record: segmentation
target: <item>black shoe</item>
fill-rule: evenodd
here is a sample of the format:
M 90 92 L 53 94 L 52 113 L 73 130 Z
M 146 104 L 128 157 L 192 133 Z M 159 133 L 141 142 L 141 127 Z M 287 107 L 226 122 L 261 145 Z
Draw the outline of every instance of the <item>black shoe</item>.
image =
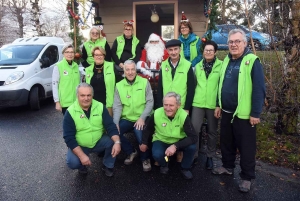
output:
M 166 166 L 161 166 L 160 169 L 160 173 L 164 174 L 168 174 L 169 168 Z
M 108 168 L 105 166 L 103 166 L 102 169 L 104 172 L 106 176 L 111 177 L 114 175 L 113 170 L 113 168 Z
M 207 157 L 206 165 L 206 169 L 211 170 L 213 169 L 213 161 L 211 157 Z
M 84 175 L 88 174 L 88 171 L 86 166 L 82 166 L 82 168 L 80 169 L 78 169 L 78 173 L 82 175 Z
M 193 176 L 190 170 L 186 170 L 182 169 L 181 172 L 181 173 L 185 179 L 192 179 L 193 177 Z

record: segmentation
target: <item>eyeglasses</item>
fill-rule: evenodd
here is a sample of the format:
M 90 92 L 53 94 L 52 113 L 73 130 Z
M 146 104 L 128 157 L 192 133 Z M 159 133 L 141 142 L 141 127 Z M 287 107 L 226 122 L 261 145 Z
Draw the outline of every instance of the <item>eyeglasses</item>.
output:
M 72 52 L 67 51 L 63 53 L 67 54 L 74 54 L 74 52 L 73 52 Z
M 214 50 L 212 49 L 205 49 L 204 52 L 207 53 L 211 53 L 212 52 L 213 54 Z
M 103 57 L 105 55 L 101 54 L 94 54 L 95 57 Z
M 239 40 L 236 40 L 234 41 L 228 41 L 228 44 L 231 45 L 236 44 L 234 45 L 238 45 L 243 41 Z
M 98 35 L 100 33 L 98 32 L 91 32 L 92 35 Z
M 123 30 L 130 31 L 133 29 L 126 29 L 126 28 Z
M 189 27 L 181 27 L 181 30 L 185 30 L 189 29 Z

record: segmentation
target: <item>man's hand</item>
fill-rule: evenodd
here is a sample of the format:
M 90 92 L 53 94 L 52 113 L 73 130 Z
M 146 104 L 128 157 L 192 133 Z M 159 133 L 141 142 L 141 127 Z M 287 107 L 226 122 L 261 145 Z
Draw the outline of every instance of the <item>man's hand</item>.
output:
M 215 118 L 219 119 L 221 116 L 221 112 L 222 112 L 220 107 L 216 107 L 214 113 Z
M 124 68 L 124 64 L 122 62 L 121 64 L 120 62 L 119 67 L 123 69 Z
M 86 154 L 82 154 L 79 158 L 80 160 L 82 165 L 89 166 L 92 164 L 89 158 Z
M 139 118 L 134 125 L 134 128 L 135 126 L 137 130 L 143 130 L 143 128 L 145 124 L 144 120 L 140 118 Z
M 142 145 L 139 145 L 140 151 L 145 152 L 146 152 L 146 151 L 148 148 L 148 146 L 144 144 L 140 144 Z
M 176 150 L 176 146 L 174 144 L 170 146 L 166 149 L 165 154 L 167 156 L 171 156 L 175 154 Z
M 257 123 L 258 125 L 260 122 L 260 118 L 251 117 L 250 115 L 250 120 L 249 121 L 253 128 Z
M 112 150 L 111 154 L 113 158 L 115 157 L 120 153 L 121 149 L 121 145 L 119 143 L 115 143 L 112 148 Z
M 62 112 L 62 108 L 60 104 L 60 102 L 56 102 L 55 105 L 55 109 L 61 112 Z

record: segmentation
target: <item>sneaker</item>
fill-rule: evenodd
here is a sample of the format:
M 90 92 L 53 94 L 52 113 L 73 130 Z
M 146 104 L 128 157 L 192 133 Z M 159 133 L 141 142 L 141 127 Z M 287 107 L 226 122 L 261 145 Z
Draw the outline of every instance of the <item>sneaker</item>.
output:
M 124 163 L 125 165 L 129 165 L 132 164 L 133 160 L 137 155 L 137 150 L 136 150 L 129 155 L 128 156 L 125 160 Z
M 250 191 L 251 183 L 251 181 L 245 180 L 241 180 L 239 186 L 239 191 L 246 193 Z
M 146 172 L 150 171 L 151 169 L 151 164 L 150 159 L 146 159 L 148 160 L 144 160 L 142 163 L 143 167 L 143 171 Z
M 193 176 L 190 170 L 186 170 L 182 169 L 181 172 L 181 173 L 185 179 L 192 179 L 193 177 Z
M 163 174 L 168 174 L 169 168 L 166 166 L 161 166 L 160 169 L 160 173 Z
M 214 174 L 223 174 L 232 175 L 233 173 L 233 169 L 228 168 L 224 168 L 223 166 L 215 168 L 212 170 L 213 175 Z
M 88 171 L 86 166 L 84 166 L 80 169 L 78 169 L 78 173 L 82 175 L 84 175 L 88 174 Z
M 114 175 L 113 170 L 113 168 L 108 168 L 105 166 L 103 166 L 102 169 L 104 172 L 106 176 L 111 177 Z
M 213 169 L 213 161 L 211 157 L 207 157 L 206 165 L 206 169 L 211 170 Z

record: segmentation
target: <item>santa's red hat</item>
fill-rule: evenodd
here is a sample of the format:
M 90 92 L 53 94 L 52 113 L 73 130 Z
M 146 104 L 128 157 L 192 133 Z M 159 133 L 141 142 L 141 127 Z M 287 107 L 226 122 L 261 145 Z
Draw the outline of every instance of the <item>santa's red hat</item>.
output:
M 153 41 L 159 41 L 159 40 L 165 44 L 165 42 L 162 38 L 162 37 L 157 34 L 153 33 L 149 36 L 148 42 Z
M 189 18 L 188 20 L 183 10 L 182 13 L 181 22 L 188 22 L 189 20 Z

